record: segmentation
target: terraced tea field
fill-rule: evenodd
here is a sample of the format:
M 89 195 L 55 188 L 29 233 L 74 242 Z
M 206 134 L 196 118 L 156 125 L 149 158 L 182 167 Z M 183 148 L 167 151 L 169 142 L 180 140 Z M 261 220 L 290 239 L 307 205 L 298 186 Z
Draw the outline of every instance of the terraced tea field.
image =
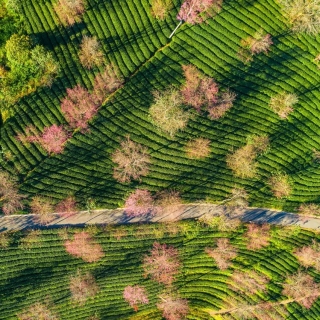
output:
M 87 319 L 94 314 L 100 319 L 162 319 L 161 314 L 157 309 L 158 295 L 164 290 L 163 286 L 143 276 L 142 262 L 144 255 L 149 253 L 154 241 L 159 241 L 173 246 L 178 249 L 182 266 L 176 280 L 173 284 L 180 296 L 189 300 L 190 311 L 187 319 L 240 319 L 237 315 L 230 313 L 218 315 L 213 313 L 225 309 L 227 298 L 231 296 L 251 304 L 267 301 L 274 303 L 287 298 L 281 294 L 283 281 L 286 276 L 295 273 L 299 267 L 299 262 L 292 252 L 295 248 L 311 244 L 311 239 L 319 239 L 319 235 L 303 230 L 282 230 L 276 227 L 271 230 L 271 240 L 268 246 L 259 250 L 247 250 L 248 239 L 245 235 L 246 227 L 242 226 L 235 232 L 220 232 L 213 228 L 201 226 L 196 222 L 181 222 L 175 225 L 134 225 L 122 227 L 89 227 L 88 231 L 92 234 L 95 240 L 102 245 L 105 255 L 99 262 L 87 263 L 66 253 L 63 243 L 78 229 L 58 230 L 45 230 L 32 240 L 24 241 L 29 233 L 16 233 L 11 235 L 9 248 L 0 249 L 1 274 L 0 281 L 0 313 L 3 320 L 16 319 L 16 314 L 36 302 L 43 302 L 50 298 L 52 305 L 51 309 L 62 319 Z M 95 278 L 99 287 L 99 293 L 81 306 L 72 302 L 69 287 L 69 281 L 79 268 L 83 272 L 89 271 Z M 266 291 L 252 294 L 242 288 L 239 293 L 237 285 L 230 280 L 231 274 L 240 271 L 250 272 L 251 269 L 270 279 Z M 238 252 L 227 270 L 219 270 L 214 260 L 205 253 L 205 247 L 216 247 L 217 239 L 226 236 Z M 298 302 L 287 303 L 283 308 L 274 310 L 274 319 L 318 319 L 320 305 L 318 299 L 310 309 L 303 308 Z M 146 287 L 149 298 L 149 304 L 139 306 L 139 310 L 135 313 L 122 298 L 124 286 L 137 284 Z M 320 281 L 319 272 L 310 267 L 307 271 L 316 281 Z
M 181 2 L 174 1 L 175 7 L 165 21 L 159 23 L 150 14 L 148 1 L 100 0 L 89 0 L 83 22 L 68 28 L 60 27 L 50 0 L 26 0 L 21 3 L 28 33 L 52 52 L 61 65 L 61 74 L 51 88 L 42 89 L 22 99 L 15 108 L 15 116 L 6 121 L 1 130 L 1 145 L 3 152 L 11 152 L 11 160 L 2 162 L 2 167 L 20 178 L 20 190 L 31 197 L 37 194 L 49 196 L 57 200 L 73 193 L 83 206 L 88 198 L 95 199 L 99 207 L 117 207 L 123 204 L 123 197 L 138 184 L 119 184 L 112 176 L 113 164 L 110 157 L 125 135 L 130 134 L 131 139 L 147 146 L 153 161 L 149 175 L 143 178 L 139 187 L 154 191 L 166 188 L 178 189 L 187 201 L 202 199 L 217 201 L 224 199 L 235 184 L 246 189 L 250 195 L 250 204 L 254 206 L 275 207 L 292 210 L 301 202 L 320 202 L 320 165 L 312 160 L 312 151 L 319 149 L 320 101 L 319 85 L 320 71 L 312 61 L 320 51 L 319 37 L 290 33 L 275 0 L 239 1 L 224 0 L 222 11 L 214 18 L 194 27 L 184 23 L 171 40 L 167 38 L 177 24 L 176 15 Z M 125 78 L 125 85 L 106 101 L 90 125 L 90 132 L 86 134 L 76 133 L 67 145 L 64 153 L 57 156 L 48 156 L 35 145 L 23 145 L 14 138 L 31 123 L 41 129 L 45 126 L 65 123 L 60 110 L 60 102 L 65 94 L 65 90 L 78 84 L 91 88 L 95 74 L 81 67 L 77 53 L 81 39 L 84 34 L 95 35 L 102 44 L 107 61 L 116 64 Z M 192 119 L 186 129 L 172 138 L 159 131 L 152 125 L 148 115 L 153 89 L 164 89 L 170 85 L 180 85 L 183 81 L 181 65 L 192 63 L 207 75 L 216 79 L 222 88 L 229 88 L 238 94 L 233 107 L 221 120 L 211 121 L 203 114 Z M 271 142 L 270 151 L 258 158 L 258 176 L 252 179 L 235 178 L 226 164 L 226 153 L 244 145 L 248 136 L 253 134 L 268 135 Z M 272 35 L 273 44 L 268 55 L 262 54 L 255 56 L 253 62 L 247 66 L 241 63 L 236 56 L 242 38 L 254 33 L 261 28 Z M 297 93 L 299 102 L 287 120 L 281 120 L 268 106 L 271 96 L 284 90 Z M 286 200 L 277 200 L 273 197 L 267 184 L 268 177 L 277 172 L 288 173 L 293 189 L 292 195 Z M 211 139 L 211 156 L 203 160 L 191 160 L 187 158 L 183 149 L 188 139 L 202 137 Z

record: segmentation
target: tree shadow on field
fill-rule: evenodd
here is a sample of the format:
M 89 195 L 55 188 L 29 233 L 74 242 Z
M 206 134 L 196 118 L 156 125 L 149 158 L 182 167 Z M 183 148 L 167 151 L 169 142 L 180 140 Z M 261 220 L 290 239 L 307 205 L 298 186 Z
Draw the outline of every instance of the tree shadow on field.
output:
M 60 264 L 57 262 L 48 267 L 45 267 L 39 271 L 39 267 L 32 267 L 26 268 L 20 271 L 17 275 L 10 279 L 4 284 L 1 285 L 0 290 L 0 313 L 1 311 L 1 306 L 12 299 L 14 299 L 14 304 L 22 302 L 26 300 L 26 296 L 30 295 L 30 291 L 33 291 L 37 289 L 46 282 L 52 273 L 54 268 Z

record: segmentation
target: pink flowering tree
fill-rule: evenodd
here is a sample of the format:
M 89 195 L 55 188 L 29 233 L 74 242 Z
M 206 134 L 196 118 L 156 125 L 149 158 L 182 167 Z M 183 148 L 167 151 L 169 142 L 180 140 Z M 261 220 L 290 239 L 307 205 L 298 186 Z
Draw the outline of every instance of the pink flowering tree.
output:
M 30 126 L 26 128 L 25 134 L 18 134 L 17 139 L 23 143 L 37 143 L 43 148 L 50 154 L 57 154 L 62 153 L 65 147 L 65 143 L 68 141 L 69 135 L 63 127 L 55 124 L 49 127 L 45 127 L 41 134 L 34 126 Z
M 123 292 L 123 297 L 135 311 L 138 311 L 138 305 L 141 304 L 148 304 L 149 300 L 147 296 L 145 288 L 138 285 L 133 286 L 127 285 L 129 286 L 126 286 Z
M 182 96 L 185 103 L 192 106 L 199 112 L 203 106 L 209 107 L 215 104 L 218 100 L 218 96 L 219 88 L 216 82 L 211 78 L 206 76 L 199 71 L 195 66 L 191 65 L 183 65 L 182 68 L 184 73 L 185 79 L 185 84 L 182 86 L 181 91 Z
M 146 190 L 137 189 L 128 197 L 125 203 L 125 212 L 128 216 L 132 216 L 133 217 L 147 214 L 152 212 L 154 208 L 154 200 L 150 192 Z
M 171 246 L 164 244 L 160 244 L 159 242 L 155 242 L 151 251 L 150 255 L 146 255 L 143 260 L 143 267 L 146 277 L 149 276 L 153 280 L 166 285 L 170 286 L 174 280 L 179 271 L 180 266 L 179 255 L 178 250 Z
M 104 255 L 103 249 L 100 244 L 96 243 L 88 232 L 82 231 L 74 234 L 74 240 L 66 240 L 65 245 L 66 251 L 70 254 L 74 256 L 82 259 L 87 262 L 95 262 L 101 259 Z
M 77 211 L 77 207 L 76 200 L 74 197 L 70 196 L 60 202 L 55 206 L 55 211 L 62 217 L 68 217 L 75 214 Z
M 184 317 L 188 314 L 189 310 L 188 301 L 185 299 L 178 298 L 168 295 L 164 295 L 166 296 L 160 296 L 161 302 L 157 304 L 157 308 L 161 311 L 162 311 L 162 316 L 167 320 L 181 320 L 186 318 Z
M 62 100 L 61 104 L 61 108 L 62 112 L 70 127 L 74 129 L 77 128 L 83 129 L 87 129 L 88 123 L 97 113 L 99 104 L 96 100 L 94 94 L 92 94 L 87 90 L 79 85 L 78 85 L 73 88 L 67 88 L 67 96 Z

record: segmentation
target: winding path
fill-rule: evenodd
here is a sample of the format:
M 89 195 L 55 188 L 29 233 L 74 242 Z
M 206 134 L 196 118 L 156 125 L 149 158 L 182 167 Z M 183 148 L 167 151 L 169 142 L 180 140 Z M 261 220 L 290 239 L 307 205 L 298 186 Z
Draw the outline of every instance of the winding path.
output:
M 123 208 L 113 209 L 95 210 L 91 212 L 86 211 L 82 211 L 68 218 L 60 218 L 57 214 L 53 214 L 54 220 L 45 227 L 33 221 L 34 215 L 17 215 L 5 216 L 0 218 L 0 232 L 7 231 L 12 231 L 28 229 L 45 228 L 54 228 L 70 226 L 102 225 L 113 224 L 141 223 L 158 222 L 166 222 L 187 219 L 196 219 L 206 214 L 214 216 L 226 212 L 226 208 L 220 205 L 206 204 L 189 204 L 185 205 L 181 205 L 172 210 L 153 216 L 151 215 L 132 218 L 126 215 Z M 232 218 L 239 218 L 244 222 L 265 223 L 283 225 L 293 225 L 300 226 L 304 228 L 315 229 L 320 229 L 320 218 L 310 217 L 300 217 L 296 214 L 286 212 L 260 208 L 247 208 L 233 215 Z

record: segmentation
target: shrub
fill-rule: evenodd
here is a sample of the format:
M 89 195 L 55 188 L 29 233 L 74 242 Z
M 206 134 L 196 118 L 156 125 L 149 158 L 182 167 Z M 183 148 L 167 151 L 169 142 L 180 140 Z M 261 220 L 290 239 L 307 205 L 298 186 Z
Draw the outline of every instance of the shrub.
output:
M 26 249 L 28 250 L 40 244 L 40 237 L 41 233 L 40 230 L 32 230 L 28 232 L 25 237 L 23 237 L 20 241 L 20 246 L 22 249 Z
M 266 286 L 269 281 L 266 277 L 259 274 L 255 271 L 250 270 L 252 271 L 247 270 L 242 272 L 238 270 L 234 271 L 231 277 L 232 283 L 231 287 L 235 290 L 237 291 L 244 292 L 250 292 L 250 294 L 255 294 L 258 292 L 264 292 L 268 289 L 267 288 Z
M 10 244 L 10 240 L 9 233 L 8 231 L 6 232 L 1 232 L 0 235 L 0 248 L 4 248 L 4 249 L 8 247 Z
M 226 216 L 222 214 L 218 216 L 212 216 L 209 214 L 203 214 L 198 220 L 201 224 L 209 226 L 212 228 L 216 228 L 219 231 L 224 232 L 228 232 L 236 230 L 241 224 L 241 221 L 238 219 L 226 217 Z
M 64 116 L 69 124 L 71 128 L 76 128 L 85 129 L 88 127 L 88 123 L 96 114 L 98 110 L 98 105 L 94 95 L 90 94 L 87 90 L 79 85 L 78 85 L 73 88 L 67 88 L 67 96 L 62 100 L 61 105 L 61 110 Z
M 230 244 L 229 239 L 225 238 L 221 238 L 217 240 L 217 247 L 213 249 L 211 248 L 205 248 L 205 252 L 212 258 L 214 259 L 217 265 L 217 266 L 220 270 L 224 270 L 228 268 L 231 264 L 231 260 L 235 258 L 237 255 L 237 250 Z
M 60 216 L 65 218 L 73 215 L 77 213 L 78 209 L 77 208 L 76 199 L 72 196 L 70 196 L 61 201 L 55 206 L 55 210 Z
M 71 26 L 77 23 L 81 22 L 83 13 L 84 13 L 85 9 L 85 5 L 84 0 L 58 0 L 53 6 L 53 7 L 59 18 L 62 24 L 66 26 L 68 25 Z
M 315 283 L 313 278 L 308 274 L 299 271 L 294 274 L 287 277 L 283 285 L 283 289 L 282 294 L 290 298 L 299 303 L 306 308 L 310 309 L 314 301 L 319 297 L 320 293 L 320 287 L 318 283 Z
M 283 174 L 278 174 L 271 177 L 268 182 L 271 190 L 275 197 L 279 199 L 282 198 L 287 197 L 291 194 L 292 190 L 291 186 L 290 185 L 288 176 Z
M 22 200 L 24 196 L 18 193 L 18 186 L 16 180 L 12 177 L 7 172 L 0 170 L 0 194 L 1 208 L 3 213 L 7 215 L 12 214 L 21 209 L 23 209 L 23 205 Z
M 258 54 L 262 52 L 267 53 L 273 43 L 271 39 L 271 35 L 269 34 L 264 34 L 263 30 L 258 30 L 251 38 L 250 36 L 246 38 L 241 40 L 241 46 L 244 48 L 249 50 L 251 54 Z
M 320 205 L 319 205 L 312 203 L 304 203 L 303 205 L 302 203 L 298 209 L 298 213 L 301 215 L 309 216 L 316 215 L 320 215 Z
M 127 199 L 125 203 L 125 213 L 129 216 L 133 217 L 147 214 L 151 213 L 155 213 L 156 212 L 152 212 L 154 208 L 154 200 L 150 192 L 146 190 L 136 189 Z
M 149 276 L 153 280 L 166 285 L 171 285 L 180 268 L 180 263 L 178 259 L 178 250 L 171 246 L 163 245 L 157 242 L 154 242 L 150 255 L 146 255 L 143 260 L 143 266 L 145 277 Z
M 29 308 L 17 315 L 18 320 L 57 320 L 59 319 L 56 314 L 55 314 L 50 310 L 50 306 L 47 302 L 45 303 L 35 302 L 37 303 L 32 304 Z
M 93 297 L 96 295 L 99 289 L 98 285 L 96 284 L 95 279 L 90 273 L 81 274 L 78 269 L 78 271 L 76 275 L 71 277 L 70 280 L 70 285 L 71 297 L 73 301 L 81 305 L 82 305 L 86 302 L 88 298 Z
M 124 298 L 135 311 L 138 311 L 138 305 L 141 304 L 148 304 L 149 302 L 145 289 L 145 288 L 138 285 L 133 286 L 127 285 L 129 286 L 126 286 L 123 292 L 123 296 Z
M 84 36 L 80 45 L 79 58 L 81 63 L 85 68 L 90 69 L 91 69 L 96 66 L 101 66 L 103 63 L 104 55 L 101 49 L 101 47 L 96 37 L 94 36 L 95 37 Z
M 103 72 L 98 74 L 95 78 L 94 81 L 93 92 L 93 96 L 96 102 L 96 103 L 100 104 L 103 102 L 107 95 L 113 92 L 117 89 L 123 84 L 124 80 L 120 74 L 120 73 L 117 67 L 112 64 L 106 66 Z
M 278 0 L 282 8 L 282 12 L 287 19 L 290 24 L 293 31 L 296 32 L 302 32 L 310 34 L 316 34 L 320 32 L 320 0 L 307 0 L 309 1 L 301 0 Z
M 187 155 L 189 158 L 193 158 L 198 159 L 208 157 L 210 153 L 210 142 L 212 142 L 208 139 L 202 138 L 198 138 L 193 140 L 188 141 L 185 147 Z
M 155 101 L 149 110 L 149 114 L 154 125 L 163 131 L 167 133 L 172 137 L 180 130 L 184 129 L 186 127 L 191 115 L 189 112 L 185 111 L 181 108 L 182 98 L 178 90 L 170 88 L 163 92 L 156 91 L 153 93 Z
M 160 296 L 161 302 L 157 304 L 157 308 L 161 311 L 162 311 L 162 316 L 167 320 L 181 320 L 185 318 L 189 311 L 188 300 L 179 298 L 168 295 L 163 295 L 165 296 Z
M 73 240 L 69 240 L 65 242 L 65 247 L 67 252 L 72 255 L 76 257 L 80 258 L 87 262 L 95 262 L 101 259 L 104 255 L 101 245 L 95 243 L 89 233 L 82 231 L 83 232 L 78 232 L 74 234 Z
M 141 176 L 146 176 L 149 171 L 149 167 L 151 160 L 146 147 L 132 141 L 128 135 L 126 139 L 121 142 L 120 148 L 115 151 L 112 155 L 112 161 L 118 165 L 118 166 L 114 168 L 114 173 L 113 175 L 115 179 L 122 183 L 130 182 L 132 180 L 140 180 Z
M 258 225 L 253 223 L 249 223 L 247 227 L 247 231 L 246 235 L 248 239 L 247 248 L 250 250 L 256 250 L 266 246 L 269 244 L 270 236 L 270 232 L 269 234 L 270 229 L 270 225 L 266 224 Z
M 160 20 L 164 20 L 168 14 L 169 11 L 173 8 L 173 4 L 172 0 L 152 0 L 151 3 L 151 13 L 156 19 Z
M 293 105 L 297 103 L 298 99 L 297 95 L 292 93 L 288 93 L 284 91 L 272 97 L 271 98 L 269 105 L 271 109 L 283 119 L 287 118 L 290 113 L 293 112 Z
M 177 16 L 177 20 L 182 20 L 188 23 L 192 24 L 201 23 L 207 18 L 212 16 L 221 10 L 222 0 L 201 0 L 203 1 L 195 0 L 185 0 L 182 5 Z

